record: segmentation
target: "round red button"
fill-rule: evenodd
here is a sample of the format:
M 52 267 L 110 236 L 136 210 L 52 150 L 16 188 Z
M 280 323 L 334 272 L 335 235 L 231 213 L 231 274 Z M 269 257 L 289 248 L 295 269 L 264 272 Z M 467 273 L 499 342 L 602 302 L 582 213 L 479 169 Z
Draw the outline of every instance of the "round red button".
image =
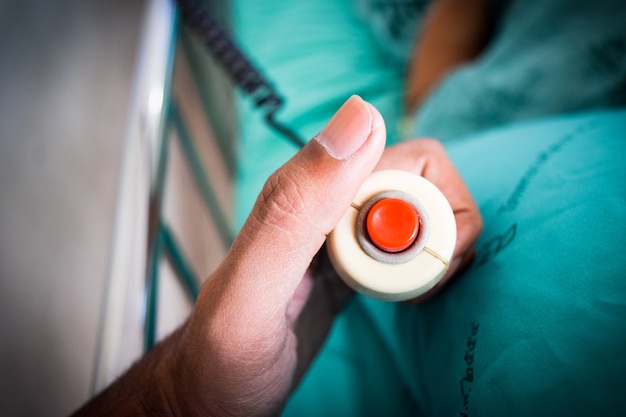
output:
M 419 228 L 419 215 L 413 206 L 409 203 L 401 199 L 395 198 L 385 198 L 375 203 L 368 213 L 367 217 L 366 226 L 369 237 L 376 247 L 387 252 L 394 253 L 402 251 L 410 246 L 415 240 L 418 234 Z

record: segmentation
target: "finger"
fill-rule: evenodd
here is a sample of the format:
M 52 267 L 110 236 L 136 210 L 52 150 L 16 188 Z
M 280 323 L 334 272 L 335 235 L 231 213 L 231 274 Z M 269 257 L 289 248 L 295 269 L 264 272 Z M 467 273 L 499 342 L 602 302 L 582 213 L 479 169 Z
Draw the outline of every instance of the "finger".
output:
M 461 176 L 445 151 L 444 147 L 438 141 L 430 140 L 425 142 L 429 146 L 432 157 L 424 165 L 422 175 L 438 187 L 447 199 L 453 211 L 457 227 L 457 235 L 455 249 L 450 268 L 441 283 L 442 285 L 458 270 L 473 258 L 473 250 L 475 242 L 482 229 L 482 220 L 479 209 Z
M 322 249 L 316 256 L 303 281 L 309 281 L 311 285 L 310 292 L 307 297 L 307 301 L 293 322 L 293 330 L 298 341 L 296 348 L 298 357 L 296 371 L 294 375 L 292 386 L 297 386 L 322 346 L 331 327 L 335 316 L 341 311 L 354 295 L 354 290 L 345 284 L 337 274 L 328 258 L 326 250 Z
M 440 189 L 448 201 L 454 213 L 457 224 L 457 238 L 455 256 L 463 255 L 471 249 L 482 227 L 480 212 L 470 192 L 456 168 L 448 156 L 442 144 L 434 139 L 419 139 L 400 144 L 387 149 L 377 165 L 376 170 L 387 169 L 400 169 L 415 173 L 427 179 Z
M 447 154 L 442 144 L 434 139 L 420 139 L 397 145 L 386 150 L 376 169 L 401 169 L 416 173 L 427 179 L 440 189 L 448 201 L 454 213 L 457 226 L 457 238 L 453 257 L 450 268 L 438 286 L 443 286 L 453 274 L 467 265 L 472 258 L 474 244 L 482 228 L 482 219 L 478 208 L 469 190 Z
M 329 325 L 337 314 L 353 296 L 354 290 L 345 283 L 339 276 L 331 263 L 326 249 L 322 247 L 314 257 L 309 267 L 290 301 L 287 311 L 288 322 L 292 326 L 302 326 L 303 319 L 302 315 L 306 305 L 311 304 L 316 305 L 315 320 L 320 323 L 327 321 Z M 304 313 L 313 310 L 309 307 Z M 320 298 L 315 295 L 323 294 Z M 322 310 L 325 314 L 319 314 Z
M 326 236 L 333 228 L 347 209 L 361 184 L 374 168 L 382 153 L 385 141 L 385 129 L 383 119 L 373 107 L 354 95 L 339 110 L 320 134 L 268 179 L 249 217 L 216 275 L 221 282 L 215 284 L 228 295 L 224 298 L 233 305 L 245 302 L 247 315 L 254 319 L 265 320 L 268 314 L 283 314 L 312 259 L 323 243 Z

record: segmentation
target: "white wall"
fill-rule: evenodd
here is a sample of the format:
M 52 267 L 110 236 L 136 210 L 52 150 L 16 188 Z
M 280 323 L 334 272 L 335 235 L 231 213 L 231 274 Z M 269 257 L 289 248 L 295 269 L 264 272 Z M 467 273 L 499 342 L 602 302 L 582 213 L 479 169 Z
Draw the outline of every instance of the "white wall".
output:
M 98 1 L 66 0 L 44 1 L 0 0 L 0 385 L 0 415 L 13 416 L 65 415 L 88 398 L 92 374 L 97 330 L 116 190 L 122 140 L 143 7 L 143 1 Z

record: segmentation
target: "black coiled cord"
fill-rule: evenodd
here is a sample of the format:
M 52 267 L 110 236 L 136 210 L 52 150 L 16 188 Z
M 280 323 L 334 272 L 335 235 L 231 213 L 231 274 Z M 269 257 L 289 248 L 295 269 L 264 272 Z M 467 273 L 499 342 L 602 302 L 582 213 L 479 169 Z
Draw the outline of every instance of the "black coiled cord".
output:
M 282 107 L 284 100 L 274 88 L 244 55 L 221 25 L 211 14 L 202 2 L 198 0 L 177 0 L 183 23 L 188 27 L 222 67 L 234 83 L 246 93 L 253 101 L 257 108 L 264 110 L 266 123 L 276 131 L 296 146 L 301 147 L 305 146 L 305 141 L 289 127 L 277 121 L 275 117 L 277 111 Z

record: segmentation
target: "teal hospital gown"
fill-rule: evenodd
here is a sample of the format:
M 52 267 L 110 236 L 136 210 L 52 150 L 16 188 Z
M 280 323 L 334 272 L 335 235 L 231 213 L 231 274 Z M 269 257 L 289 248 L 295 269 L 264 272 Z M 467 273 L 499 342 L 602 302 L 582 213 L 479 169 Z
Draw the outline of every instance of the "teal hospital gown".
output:
M 297 416 L 485 416 L 626 415 L 626 263 L 626 183 L 626 9 L 620 0 L 511 1 L 497 4 L 497 19 L 491 43 L 477 60 L 446 75 L 412 119 L 414 136 L 430 135 L 442 140 L 480 207 L 484 222 L 474 263 L 438 296 L 420 305 L 381 302 L 358 295 L 339 316 L 322 351 L 289 402 L 283 414 Z M 233 19 L 237 39 L 284 95 L 287 104 L 279 116 L 306 137 L 313 137 L 349 95 L 358 94 L 375 105 L 386 120 L 389 145 L 405 139 L 399 131 L 406 60 L 429 1 L 268 1 L 234 0 Z M 242 224 L 266 178 L 297 150 L 266 126 L 245 96 L 238 101 L 240 135 L 236 195 L 237 220 Z

